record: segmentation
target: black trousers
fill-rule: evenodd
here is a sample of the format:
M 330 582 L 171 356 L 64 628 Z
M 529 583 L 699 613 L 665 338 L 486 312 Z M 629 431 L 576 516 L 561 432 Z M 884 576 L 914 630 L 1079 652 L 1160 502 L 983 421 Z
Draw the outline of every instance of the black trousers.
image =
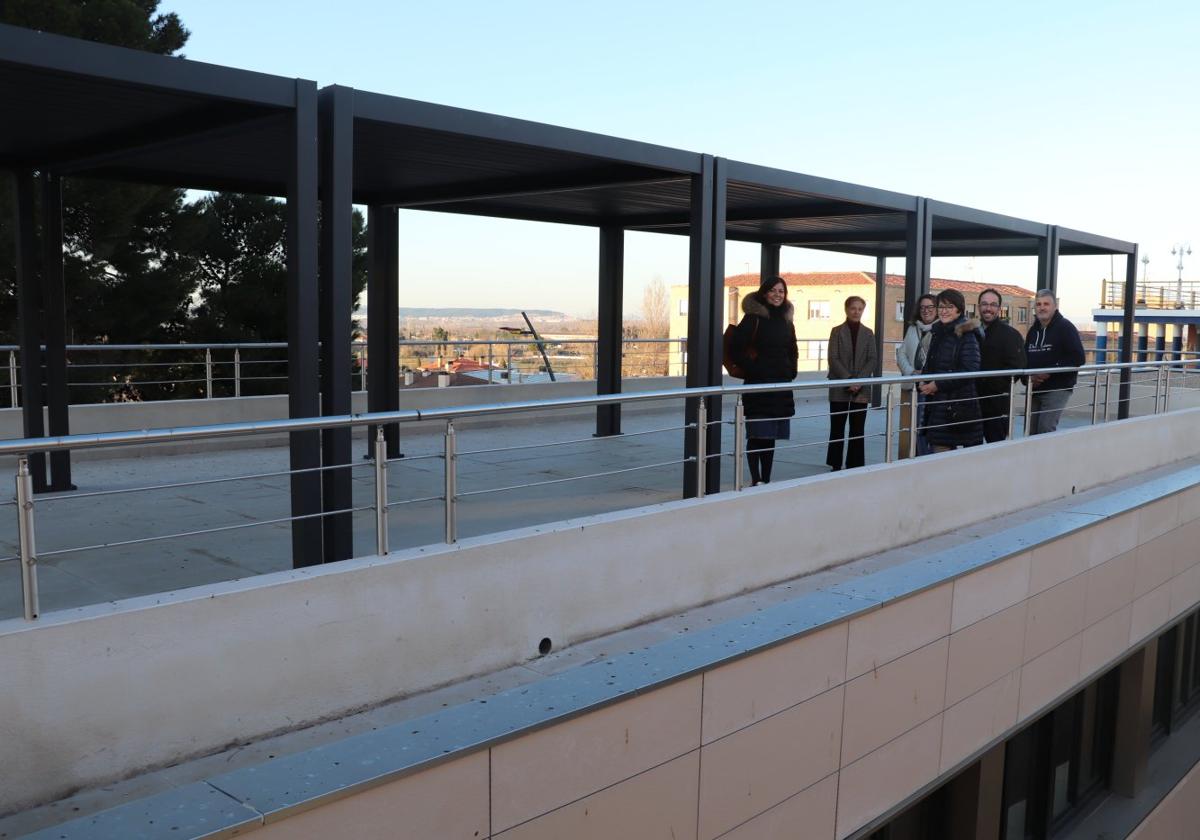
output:
M 865 462 L 865 448 L 864 433 L 868 403 L 840 402 L 830 400 L 830 432 L 826 463 L 835 470 L 842 469 L 844 456 L 844 467 L 849 468 L 863 466 Z M 844 442 L 847 419 L 849 424 L 850 441 Z
M 981 410 L 983 431 L 985 441 L 990 443 L 1006 440 L 1008 433 L 1008 422 L 1007 413 L 1009 405 L 1009 395 L 1005 393 L 1000 395 L 993 395 L 979 399 L 979 405 Z

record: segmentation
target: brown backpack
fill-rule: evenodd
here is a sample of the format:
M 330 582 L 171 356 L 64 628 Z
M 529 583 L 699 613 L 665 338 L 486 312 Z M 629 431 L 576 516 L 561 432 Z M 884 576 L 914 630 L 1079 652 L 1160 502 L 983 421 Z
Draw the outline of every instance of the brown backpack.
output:
M 734 333 L 737 325 L 729 324 L 724 332 L 723 337 L 723 365 L 730 376 L 744 380 L 747 376 L 747 372 L 735 361 L 733 350 Z M 754 345 L 760 318 L 755 317 L 750 346 L 746 350 L 746 355 L 753 360 L 758 358 L 758 352 Z

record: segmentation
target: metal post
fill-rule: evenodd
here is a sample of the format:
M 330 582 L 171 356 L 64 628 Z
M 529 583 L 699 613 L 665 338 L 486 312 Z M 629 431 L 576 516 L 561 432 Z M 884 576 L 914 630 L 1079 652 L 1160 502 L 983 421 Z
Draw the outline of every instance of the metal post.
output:
M 1103 421 L 1106 422 L 1109 420 L 1109 405 L 1110 401 L 1112 373 L 1113 368 L 1108 368 L 1105 372 L 1104 399 Z
M 1017 413 L 1016 394 L 1016 389 L 1018 382 L 1017 377 L 1010 377 L 1010 382 L 1008 406 L 1008 420 L 1007 439 L 1011 440 L 1015 438 L 1016 420 Z
M 367 391 L 367 350 L 364 348 L 359 348 L 360 387 L 361 391 Z
M 706 493 L 706 473 L 707 459 L 706 455 L 707 431 L 708 424 L 707 419 L 707 401 L 703 397 L 697 400 L 696 431 L 696 460 L 697 464 L 696 477 L 696 498 L 703 498 Z
M 385 433 L 382 426 L 375 427 L 374 453 L 375 500 L 377 555 L 387 555 L 389 551 L 388 540 L 388 493 L 387 484 L 388 468 L 387 445 Z
M 446 426 L 444 449 L 445 498 L 445 543 L 452 544 L 456 542 L 456 507 L 457 503 L 456 480 L 456 438 L 452 420 L 448 420 Z
M 506 342 L 506 370 L 508 374 L 507 384 L 513 384 L 512 379 L 513 368 L 512 367 L 512 342 Z
M 1154 415 L 1160 413 L 1159 410 L 1162 388 L 1162 375 L 1163 369 L 1161 365 L 1156 368 L 1155 391 L 1155 403 L 1153 411 Z
M 915 382 L 911 385 L 913 390 L 910 402 L 909 433 L 909 447 L 908 458 L 915 458 L 917 454 L 917 443 L 918 429 L 920 417 L 919 400 L 919 391 Z
M 1164 372 L 1163 377 L 1164 381 L 1163 394 L 1163 413 L 1169 412 L 1170 384 L 1170 380 L 1171 368 L 1168 366 L 1163 368 Z
M 741 395 L 739 393 L 735 405 L 734 438 L 734 490 L 739 491 L 744 487 L 744 474 L 746 454 L 745 425 L 744 407 Z
M 15 408 L 19 406 L 19 388 L 17 378 L 17 364 L 15 351 L 10 350 L 8 354 L 10 402 L 10 407 Z
M 1099 372 L 1094 372 L 1092 384 L 1092 425 L 1096 425 L 1099 417 Z
M 205 352 L 206 399 L 211 399 L 213 394 L 213 372 L 211 348 L 206 347 Z
M 894 457 L 891 443 L 892 438 L 895 433 L 895 389 L 890 385 L 886 387 L 886 394 L 885 409 L 886 413 L 885 422 L 885 436 L 884 447 L 885 463 L 893 463 Z
M 493 346 L 492 342 L 488 342 L 487 347 L 488 381 L 489 385 L 493 383 L 493 368 L 494 364 L 493 359 Z
M 32 479 L 27 456 L 20 456 L 17 463 L 16 488 L 16 496 L 18 512 L 18 527 L 22 588 L 25 619 L 31 621 L 36 619 L 40 612 L 38 593 L 34 523 L 34 511 Z
M 234 348 L 234 383 L 235 397 L 241 397 L 241 389 L 240 348 Z
M 1031 382 L 1027 382 L 1026 385 L 1024 405 L 1024 425 L 1023 436 L 1027 437 L 1031 435 L 1032 415 L 1032 408 L 1033 386 Z

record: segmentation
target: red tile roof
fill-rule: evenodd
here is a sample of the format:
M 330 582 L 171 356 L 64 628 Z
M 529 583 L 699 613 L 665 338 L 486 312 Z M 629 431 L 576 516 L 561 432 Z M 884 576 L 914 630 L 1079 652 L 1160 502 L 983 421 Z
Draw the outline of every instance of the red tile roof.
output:
M 873 272 L 812 272 L 804 273 L 786 272 L 781 275 L 789 285 L 802 286 L 839 286 L 874 285 L 875 279 Z M 930 287 L 934 292 L 952 288 L 967 294 L 977 294 L 989 288 L 993 288 L 1006 298 L 1013 297 L 1033 298 L 1036 291 L 1015 285 L 996 283 L 983 283 L 942 278 L 931 278 Z M 759 277 L 758 273 L 746 274 L 726 276 L 723 284 L 727 287 L 759 287 Z M 904 287 L 904 275 L 887 274 L 884 281 L 888 287 Z

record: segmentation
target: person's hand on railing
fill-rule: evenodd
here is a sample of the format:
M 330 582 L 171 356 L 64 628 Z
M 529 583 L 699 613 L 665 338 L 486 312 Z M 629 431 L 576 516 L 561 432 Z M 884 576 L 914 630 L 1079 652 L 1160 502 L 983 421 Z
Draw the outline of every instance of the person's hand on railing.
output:
M 918 389 L 922 395 L 931 396 L 937 393 L 937 384 L 933 381 L 920 383 L 919 382 Z

